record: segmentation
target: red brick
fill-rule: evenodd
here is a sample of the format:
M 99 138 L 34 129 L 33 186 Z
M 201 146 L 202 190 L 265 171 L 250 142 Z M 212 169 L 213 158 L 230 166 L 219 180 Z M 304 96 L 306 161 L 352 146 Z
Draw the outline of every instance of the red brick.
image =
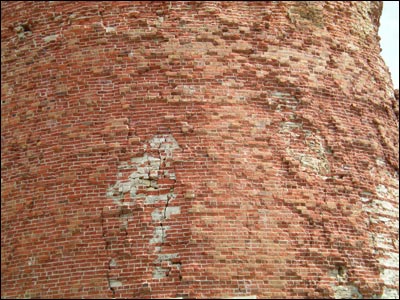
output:
M 144 2 L 2 1 L 2 107 L 1 111 L 2 191 L 2 298 L 223 298 L 253 296 L 260 298 L 342 298 L 350 295 L 367 298 L 395 296 L 398 285 L 396 260 L 398 237 L 398 105 L 388 71 L 380 55 L 378 31 L 382 2 L 287 1 L 245 2 L 184 1 Z

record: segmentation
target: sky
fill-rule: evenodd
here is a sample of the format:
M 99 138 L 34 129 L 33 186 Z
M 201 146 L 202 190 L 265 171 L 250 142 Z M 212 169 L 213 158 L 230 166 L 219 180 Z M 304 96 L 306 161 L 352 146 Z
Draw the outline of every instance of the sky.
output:
M 380 24 L 379 35 L 381 38 L 381 46 L 382 50 L 381 54 L 387 65 L 392 76 L 393 83 L 395 89 L 399 89 L 399 1 L 384 1 L 383 6 L 383 11 L 380 20 Z

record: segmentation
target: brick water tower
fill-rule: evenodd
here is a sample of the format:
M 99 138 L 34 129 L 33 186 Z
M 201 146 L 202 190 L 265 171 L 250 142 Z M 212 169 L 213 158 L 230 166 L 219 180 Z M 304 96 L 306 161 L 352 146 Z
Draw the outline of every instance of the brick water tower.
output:
M 382 2 L 332 1 L 201 2 L 185 1 L 139 2 L 123 1 L 1 1 L 1 298 L 378 298 L 398 298 L 399 140 L 398 105 L 388 70 L 380 55 L 378 31 Z

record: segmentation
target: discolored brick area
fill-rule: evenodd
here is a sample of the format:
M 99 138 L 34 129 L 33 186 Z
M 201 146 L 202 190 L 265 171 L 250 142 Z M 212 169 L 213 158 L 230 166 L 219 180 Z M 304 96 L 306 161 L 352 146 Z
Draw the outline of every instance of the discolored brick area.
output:
M 23 2 L 2 1 L 1 6 L 2 83 L 1 94 L 1 208 L 1 288 L 2 298 L 315 298 L 398 298 L 398 244 L 399 194 L 398 105 L 388 71 L 380 55 L 378 31 L 382 2 L 286 1 L 250 2 L 60 2 Z

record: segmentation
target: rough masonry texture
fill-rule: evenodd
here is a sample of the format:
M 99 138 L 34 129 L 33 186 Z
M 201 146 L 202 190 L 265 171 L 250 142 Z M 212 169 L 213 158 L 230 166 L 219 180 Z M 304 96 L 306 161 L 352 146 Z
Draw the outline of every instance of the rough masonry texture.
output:
M 1 293 L 3 298 L 378 298 L 398 298 L 398 244 L 399 194 L 398 105 L 388 71 L 380 55 L 378 31 L 382 2 L 290 1 L 243 2 L 35 2 L 1 1 Z

